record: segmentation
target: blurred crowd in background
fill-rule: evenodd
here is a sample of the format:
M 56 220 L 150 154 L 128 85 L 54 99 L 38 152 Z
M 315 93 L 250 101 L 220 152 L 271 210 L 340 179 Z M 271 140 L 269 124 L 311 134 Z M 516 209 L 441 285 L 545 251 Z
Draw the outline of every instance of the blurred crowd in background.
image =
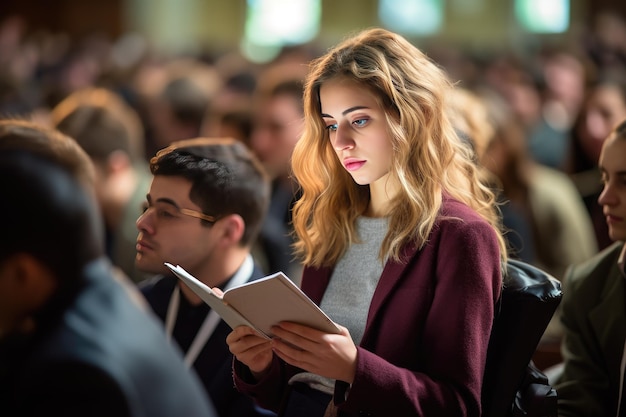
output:
M 98 173 L 97 192 L 107 228 L 108 253 L 120 270 L 137 282 L 144 278 L 134 268 L 136 220 L 149 183 L 148 161 L 160 149 L 177 140 L 202 136 L 231 137 L 243 141 L 256 153 L 273 179 L 273 202 L 255 254 L 267 273 L 283 270 L 296 279 L 298 267 L 288 255 L 289 208 L 297 189 L 291 182 L 288 160 L 302 125 L 302 85 L 309 61 L 322 53 L 315 44 L 287 47 L 273 61 L 261 64 L 248 61 L 236 50 L 223 53 L 165 54 L 156 50 L 134 33 L 111 39 L 96 33 L 76 39 L 60 33 L 31 30 L 18 15 L 0 21 L 0 118 L 26 118 L 60 129 L 78 141 L 93 159 Z M 615 125 L 626 118 L 626 21 L 618 15 L 607 13 L 597 15 L 593 23 L 575 43 L 543 45 L 524 57 L 507 51 L 478 54 L 447 45 L 422 47 L 430 57 L 446 69 L 458 86 L 459 96 L 450 97 L 450 110 L 459 130 L 476 148 L 477 160 L 490 174 L 502 200 L 503 217 L 513 256 L 541 267 L 560 280 L 567 266 L 587 259 L 610 244 L 606 224 L 597 200 L 602 188 L 597 165 L 601 144 Z M 546 339 L 558 340 L 559 329 L 549 329 Z

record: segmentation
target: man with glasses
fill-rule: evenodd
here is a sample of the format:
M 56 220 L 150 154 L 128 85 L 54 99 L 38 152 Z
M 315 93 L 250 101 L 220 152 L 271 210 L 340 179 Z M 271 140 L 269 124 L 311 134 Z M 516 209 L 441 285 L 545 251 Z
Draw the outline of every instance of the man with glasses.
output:
M 137 221 L 138 231 L 136 265 L 139 270 L 158 275 L 138 285 L 155 313 L 163 320 L 167 335 L 183 350 L 188 366 L 193 367 L 201 379 L 220 417 L 272 415 L 255 407 L 251 399 L 236 391 L 232 381 L 231 365 L 232 357 L 224 340 L 231 330 L 202 300 L 170 273 L 164 262 L 179 265 L 209 286 L 225 289 L 262 277 L 263 273 L 253 260 L 251 249 L 265 216 L 269 200 L 269 183 L 260 164 L 244 144 L 233 139 L 196 138 L 175 142 L 155 155 L 149 162 L 153 178 L 146 200 L 145 211 Z

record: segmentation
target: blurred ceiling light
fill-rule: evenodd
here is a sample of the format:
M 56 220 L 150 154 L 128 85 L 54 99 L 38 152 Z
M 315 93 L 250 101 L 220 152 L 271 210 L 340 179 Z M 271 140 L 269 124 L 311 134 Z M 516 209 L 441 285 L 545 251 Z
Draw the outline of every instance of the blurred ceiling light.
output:
M 437 33 L 441 28 L 443 20 L 443 0 L 379 0 L 379 16 L 383 24 L 391 30 L 399 32 L 408 35 L 423 36 Z
M 530 32 L 539 33 L 562 33 L 567 31 L 569 27 L 570 15 L 570 0 L 515 0 L 515 14 L 517 19 L 524 29 Z
M 295 45 L 307 43 L 316 37 L 319 31 L 321 14 L 321 0 L 247 0 L 247 12 L 244 37 L 241 48 L 243 53 L 250 59 L 256 62 L 266 62 L 276 56 L 284 45 Z

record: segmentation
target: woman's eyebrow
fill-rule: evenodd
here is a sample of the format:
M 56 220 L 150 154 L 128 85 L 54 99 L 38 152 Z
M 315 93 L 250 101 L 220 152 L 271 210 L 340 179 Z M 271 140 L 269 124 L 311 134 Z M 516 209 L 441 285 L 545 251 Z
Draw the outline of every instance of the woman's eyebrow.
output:
M 347 109 L 342 112 L 342 116 L 343 114 L 344 116 L 351 112 L 358 110 L 365 109 L 369 109 L 369 107 L 365 106 L 354 106 L 352 107 Z M 332 118 L 332 116 L 324 113 L 323 113 L 320 115 L 324 118 Z

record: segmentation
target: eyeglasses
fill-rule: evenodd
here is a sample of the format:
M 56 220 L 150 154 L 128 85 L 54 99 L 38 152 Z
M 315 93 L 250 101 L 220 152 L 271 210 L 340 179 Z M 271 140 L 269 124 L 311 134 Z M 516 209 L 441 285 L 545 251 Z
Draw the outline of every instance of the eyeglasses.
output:
M 210 223 L 216 223 L 219 219 L 196 210 L 185 208 L 180 208 L 175 202 L 167 200 L 169 201 L 158 201 L 153 204 L 145 202 L 143 206 L 143 211 L 144 215 L 151 209 L 155 210 L 156 218 L 160 221 L 171 220 L 175 219 L 181 215 L 192 217 L 206 221 Z
M 178 208 L 178 210 L 181 214 L 192 217 L 204 220 L 211 223 L 215 223 L 217 220 L 216 218 L 203 213 L 192 209 L 182 208 Z

